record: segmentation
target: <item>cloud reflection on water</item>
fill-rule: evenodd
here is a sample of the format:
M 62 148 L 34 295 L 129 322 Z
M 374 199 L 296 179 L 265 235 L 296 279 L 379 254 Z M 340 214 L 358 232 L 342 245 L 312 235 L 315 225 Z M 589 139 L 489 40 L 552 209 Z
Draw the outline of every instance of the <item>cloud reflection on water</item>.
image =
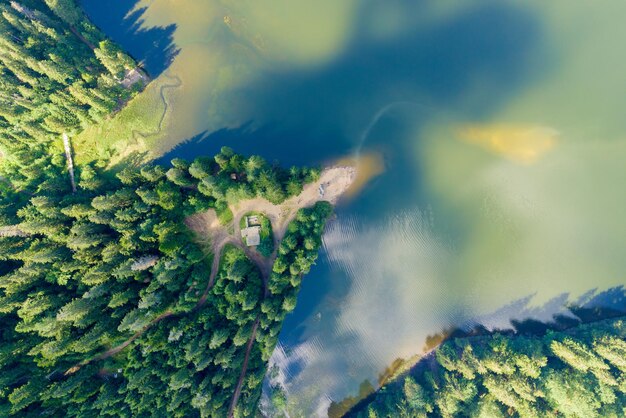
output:
M 222 144 L 292 164 L 317 163 L 361 148 L 384 153 L 387 172 L 349 206 L 350 216 L 343 210 L 324 238 L 330 268 L 322 272 L 332 278 L 329 291 L 315 307 L 301 299 L 315 297 L 303 291 L 295 316 L 306 306 L 298 345 L 286 344 L 284 352 L 291 399 L 303 407 L 320 406 L 355 391 L 362 379 L 376 375 L 398 356 L 415 354 L 428 336 L 464 322 L 478 321 L 489 327 L 505 326 L 515 319 L 535 318 L 543 322 L 555 312 L 567 314 L 564 304 L 592 287 L 607 288 L 624 282 L 626 264 L 622 238 L 626 235 L 625 198 L 619 182 L 626 177 L 626 120 L 623 116 L 626 57 L 618 41 L 624 38 L 624 1 L 608 0 L 601 6 L 563 0 L 539 1 L 350 0 L 291 1 L 141 0 L 142 29 L 165 27 L 181 51 L 167 71 L 182 78 L 184 86 L 173 94 L 170 118 L 161 136 L 152 138 L 150 145 L 161 152 L 186 139 L 207 131 L 206 143 L 187 143 L 186 157 L 212 152 Z M 537 159 L 525 146 L 510 148 L 511 131 L 495 141 L 486 140 L 487 150 L 456 139 L 457 128 L 469 123 L 484 126 L 550 126 L 554 131 L 543 131 Z M 534 164 L 516 164 L 529 154 Z M 316 269 L 305 280 L 315 280 Z M 558 131 L 558 143 L 549 140 Z
M 541 330 L 550 325 L 561 326 L 626 311 L 623 286 L 604 291 L 597 289 L 583 293 L 593 281 L 569 286 L 561 281 L 549 287 L 525 290 L 523 285 L 511 286 L 510 291 L 493 300 L 488 293 L 468 291 L 448 275 L 448 264 L 458 256 L 461 250 L 437 237 L 431 212 L 415 210 L 393 216 L 376 225 L 354 217 L 341 217 L 329 225 L 324 235 L 324 248 L 331 270 L 339 270 L 347 276 L 350 286 L 346 296 L 334 301 L 336 288 L 330 290 L 318 308 L 304 322 L 304 330 L 299 343 L 279 346 L 271 361 L 282 370 L 281 381 L 290 397 L 292 411 L 324 417 L 331 402 L 356 393 L 359 384 L 365 379 L 375 383 L 380 373 L 397 358 L 408 358 L 419 353 L 427 340 L 437 333 L 458 329 L 468 331 L 475 329 L 496 330 Z

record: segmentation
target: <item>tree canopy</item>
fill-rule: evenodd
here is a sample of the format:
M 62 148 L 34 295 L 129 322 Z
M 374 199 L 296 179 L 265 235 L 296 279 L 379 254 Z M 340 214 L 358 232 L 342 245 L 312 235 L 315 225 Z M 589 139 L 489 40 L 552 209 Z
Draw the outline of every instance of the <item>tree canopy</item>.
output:
M 0 151 L 4 158 L 0 172 L 19 190 L 42 178 L 53 177 L 65 164 L 59 144 L 62 133 L 73 134 L 105 118 L 136 93 L 135 89 L 127 89 L 119 82 L 125 71 L 137 67 L 136 63 L 102 35 L 84 16 L 73 0 L 14 0 L 0 4 Z
M 27 188 L 36 191 L 26 196 L 8 188 L 1 193 L 0 206 L 5 225 L 18 227 L 23 234 L 0 237 L 0 304 L 2 351 L 0 362 L 3 379 L 0 388 L 0 415 L 30 415 L 44 411 L 65 416 L 86 416 L 105 414 L 117 416 L 142 416 L 157 411 L 164 416 L 225 416 L 238 379 L 249 340 L 255 338 L 236 413 L 242 416 L 252 415 L 260 395 L 261 384 L 285 314 L 294 309 L 301 276 L 307 272 L 316 258 L 325 221 L 332 209 L 326 202 L 301 211 L 289 227 L 275 265 L 289 265 L 289 270 L 276 267 L 268 280 L 267 292 L 258 268 L 236 247 L 227 247 L 221 256 L 219 274 L 209 290 L 210 259 L 221 255 L 209 253 L 198 244 L 184 223 L 185 217 L 228 202 L 244 187 L 250 197 L 268 192 L 242 174 L 233 179 L 222 157 L 233 152 L 225 148 L 216 158 L 200 158 L 191 163 L 176 159 L 169 170 L 155 165 L 124 169 L 113 178 L 97 165 L 81 165 L 78 174 L 78 191 L 72 194 L 67 178 L 57 184 L 52 194 L 46 179 Z M 257 156 L 248 158 L 231 153 L 244 166 L 249 159 L 265 165 Z M 279 179 L 281 170 L 266 166 Z M 201 188 L 209 182 L 215 194 Z

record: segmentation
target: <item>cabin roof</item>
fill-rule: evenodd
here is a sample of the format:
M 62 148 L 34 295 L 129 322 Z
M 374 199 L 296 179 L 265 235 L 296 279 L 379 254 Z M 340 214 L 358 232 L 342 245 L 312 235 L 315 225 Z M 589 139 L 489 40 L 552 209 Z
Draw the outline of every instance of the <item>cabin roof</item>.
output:
M 260 244 L 260 226 L 251 226 L 241 230 L 241 234 L 242 238 L 245 238 L 246 244 L 248 246 L 256 246 Z

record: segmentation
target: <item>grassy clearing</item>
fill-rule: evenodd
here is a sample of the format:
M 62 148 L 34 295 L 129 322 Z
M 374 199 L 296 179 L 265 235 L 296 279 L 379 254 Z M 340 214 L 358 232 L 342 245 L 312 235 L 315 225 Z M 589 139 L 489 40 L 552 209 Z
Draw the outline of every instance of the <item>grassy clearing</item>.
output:
M 162 119 L 167 107 L 161 96 L 161 89 L 172 85 L 172 82 L 164 78 L 159 78 L 148 85 L 146 89 L 126 104 L 123 109 L 98 125 L 90 126 L 73 139 L 73 143 L 77 164 L 81 164 L 100 159 L 110 160 L 114 156 L 124 157 L 128 150 L 143 152 L 147 151 L 143 143 L 143 137 L 158 134 L 167 121 Z

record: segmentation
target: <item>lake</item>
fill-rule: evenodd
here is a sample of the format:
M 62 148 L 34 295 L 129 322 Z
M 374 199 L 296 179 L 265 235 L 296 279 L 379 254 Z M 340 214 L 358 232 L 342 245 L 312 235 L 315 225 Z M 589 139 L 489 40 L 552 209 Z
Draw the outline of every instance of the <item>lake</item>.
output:
M 337 208 L 337 217 L 328 225 L 319 261 L 303 282 L 296 310 L 286 319 L 272 363 L 279 365 L 292 416 L 326 416 L 330 402 L 356 395 L 363 380 L 376 386 L 379 375 L 397 358 L 407 358 L 422 352 L 428 337 L 459 327 L 506 328 L 528 319 L 549 323 L 557 315 L 572 317 L 571 304 L 623 310 L 626 278 L 626 194 L 622 189 L 626 174 L 626 117 L 626 52 L 620 42 L 626 35 L 626 3 L 616 0 L 594 3 L 557 1 L 326 0 L 291 2 L 287 0 L 148 0 L 108 2 L 81 0 L 92 20 L 143 64 L 155 81 L 140 100 L 156 104 L 133 118 L 144 130 L 140 139 L 124 125 L 125 109 L 100 132 L 119 152 L 148 150 L 151 158 L 187 157 L 215 153 L 223 144 L 243 153 L 256 153 L 285 164 L 323 164 L 346 156 L 361 159 L 363 170 L 385 170 Z M 146 121 L 165 109 L 163 123 L 153 127 Z

